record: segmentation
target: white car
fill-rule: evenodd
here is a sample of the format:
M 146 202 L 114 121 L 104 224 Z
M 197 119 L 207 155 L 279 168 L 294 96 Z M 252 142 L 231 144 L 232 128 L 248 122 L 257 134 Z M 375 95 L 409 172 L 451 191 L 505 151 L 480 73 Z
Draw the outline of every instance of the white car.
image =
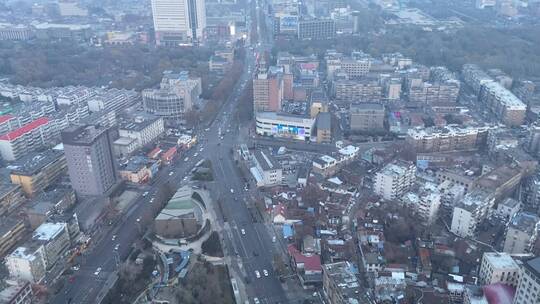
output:
M 256 278 L 261 278 L 261 275 L 259 271 L 257 269 L 255 272 Z
M 189 157 L 186 157 L 184 160 L 184 162 L 187 162 L 189 159 Z
M 253 300 L 254 304 L 260 304 L 260 302 L 258 298 L 254 298 Z
M 264 276 L 267 277 L 268 277 L 269 274 L 267 270 L 265 268 L 263 271 Z
M 95 276 L 98 276 L 100 273 L 102 269 L 101 267 L 98 267 L 94 273 Z
M 115 251 L 118 251 L 119 249 L 120 244 L 116 244 L 114 248 Z
M 234 189 L 231 188 L 230 191 L 233 195 L 234 193 Z
M 198 153 L 194 153 L 194 155 L 192 156 L 197 157 L 198 155 Z
M 201 147 L 199 151 L 199 152 L 203 152 L 204 151 L 204 147 Z
M 117 236 L 115 235 L 112 236 L 112 241 L 115 241 Z
M 146 191 L 141 195 L 144 197 L 146 197 L 149 193 L 150 192 Z
M 245 229 L 242 228 L 241 230 L 241 234 L 244 235 L 246 235 L 246 233 Z
M 170 176 L 174 175 L 174 172 L 170 172 L 169 175 Z
M 148 201 L 151 203 L 153 203 L 155 199 L 156 198 L 152 198 Z

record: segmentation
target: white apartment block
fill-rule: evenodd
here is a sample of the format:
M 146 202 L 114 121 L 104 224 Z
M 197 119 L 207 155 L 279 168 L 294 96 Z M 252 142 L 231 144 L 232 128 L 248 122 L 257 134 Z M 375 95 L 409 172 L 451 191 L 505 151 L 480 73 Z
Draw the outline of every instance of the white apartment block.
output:
M 121 123 L 119 127 L 119 134 L 120 138 L 129 138 L 134 139 L 138 147 L 143 147 L 148 144 L 154 141 L 165 132 L 164 121 L 162 117 L 135 117 L 133 121 L 129 121 L 125 123 Z
M 34 283 L 38 283 L 44 278 L 46 269 L 45 250 L 42 245 L 33 248 L 27 247 L 19 247 L 5 258 L 7 267 L 11 277 L 29 281 Z
M 491 194 L 480 190 L 475 190 L 468 193 L 453 209 L 451 226 L 450 231 L 461 237 L 470 237 L 474 235 L 477 225 L 488 216 L 490 209 L 493 207 L 495 199 Z
M 500 283 L 516 286 L 519 278 L 519 266 L 509 254 L 505 253 L 485 252 L 483 256 L 479 273 L 480 284 L 485 285 Z
M 429 225 L 436 220 L 441 203 L 441 195 L 437 188 L 435 184 L 427 183 L 417 192 L 409 192 L 403 196 L 402 200 L 408 207 L 413 209 L 415 213 L 419 215 L 422 220 L 422 224 Z
M 159 45 L 165 45 L 170 42 L 176 43 L 184 41 L 195 40 L 199 40 L 203 38 L 204 30 L 206 26 L 206 17 L 205 0 L 151 0 L 153 20 L 156 37 L 156 43 Z
M 274 186 L 282 184 L 282 168 L 280 163 L 276 160 L 267 152 L 259 151 L 255 151 L 253 159 L 255 166 L 249 169 L 256 180 L 257 186 L 261 187 L 266 186 Z
M 397 199 L 410 190 L 415 181 L 416 175 L 416 167 L 413 163 L 402 161 L 397 161 L 387 165 L 376 174 L 374 184 L 374 192 L 386 200 L 393 200 Z
M 504 244 L 503 251 L 510 254 L 521 254 L 531 252 L 532 249 L 538 237 L 538 232 L 540 228 L 540 218 L 534 214 L 526 212 L 518 212 L 512 217 L 507 226 Z

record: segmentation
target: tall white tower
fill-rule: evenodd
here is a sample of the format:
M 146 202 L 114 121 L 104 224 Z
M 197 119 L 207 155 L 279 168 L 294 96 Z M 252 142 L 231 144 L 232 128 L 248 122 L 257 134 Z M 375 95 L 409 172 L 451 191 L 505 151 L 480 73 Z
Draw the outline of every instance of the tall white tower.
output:
M 152 10 L 156 43 L 159 45 L 175 45 L 181 42 L 198 41 L 202 40 L 205 27 L 206 27 L 206 19 L 205 0 L 152 0 Z

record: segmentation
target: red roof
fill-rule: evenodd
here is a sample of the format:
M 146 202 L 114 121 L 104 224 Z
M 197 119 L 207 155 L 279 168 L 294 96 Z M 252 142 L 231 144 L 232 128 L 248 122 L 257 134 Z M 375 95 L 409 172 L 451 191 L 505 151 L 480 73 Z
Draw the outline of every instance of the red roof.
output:
M 0 115 L 0 123 L 3 123 L 13 118 L 13 116 L 9 115 Z
M 152 158 L 156 158 L 162 151 L 160 147 L 158 147 L 154 148 L 149 154 L 148 152 L 148 157 Z
M 16 139 L 21 136 L 32 131 L 33 130 L 48 123 L 49 119 L 46 117 L 42 117 L 35 120 L 30 123 L 23 126 L 22 127 L 0 136 L 0 140 L 8 140 L 10 141 Z
M 321 262 L 319 255 L 311 255 L 307 256 L 301 253 L 293 244 L 289 244 L 288 249 L 289 255 L 293 257 L 296 264 L 303 264 L 303 268 L 306 270 L 311 271 L 322 271 Z
M 173 157 L 177 152 L 177 148 L 176 147 L 172 147 L 163 153 L 162 158 L 165 159 L 169 159 Z

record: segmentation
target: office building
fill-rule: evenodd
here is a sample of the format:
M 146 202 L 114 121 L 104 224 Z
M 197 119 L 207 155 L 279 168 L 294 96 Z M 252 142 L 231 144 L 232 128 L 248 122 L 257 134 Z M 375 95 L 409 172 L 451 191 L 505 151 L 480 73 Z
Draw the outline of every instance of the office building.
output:
M 485 252 L 482 258 L 479 274 L 479 280 L 481 285 L 488 285 L 497 283 L 501 283 L 509 285 L 516 286 L 518 282 L 519 274 L 519 266 L 509 254 L 505 253 Z
M 376 174 L 373 188 L 374 192 L 386 200 L 394 200 L 399 198 L 411 189 L 415 181 L 416 175 L 416 167 L 413 163 L 399 160 L 392 163 L 388 164 Z
M 452 219 L 450 231 L 455 234 L 461 237 L 470 237 L 474 236 L 478 224 L 488 216 L 490 210 L 494 204 L 495 198 L 491 194 L 481 190 L 476 189 L 466 194 L 464 198 L 454 206 L 452 214 Z
M 116 183 L 117 179 L 115 159 L 113 153 L 111 133 L 110 129 L 104 128 L 100 126 L 85 125 L 68 128 L 62 132 L 62 140 L 67 161 L 69 175 L 72 187 L 78 195 L 103 195 L 113 187 Z
M 60 16 L 65 17 L 84 17 L 88 15 L 88 10 L 85 8 L 81 7 L 81 6 L 77 1 L 73 0 L 59 0 L 58 3 L 58 9 Z
M 305 116 L 301 116 L 281 113 L 267 112 L 256 113 L 256 133 L 259 135 L 273 137 L 289 138 L 298 140 L 307 141 L 311 138 L 315 123 L 315 119 Z
M 517 212 L 510 220 L 507 225 L 503 249 L 504 252 L 511 254 L 517 254 L 530 253 L 535 245 L 540 227 L 540 219 L 537 215 L 527 212 Z
M 258 187 L 268 187 L 280 185 L 282 184 L 282 166 L 269 152 L 257 150 L 254 154 L 253 163 L 255 166 L 250 168 L 250 171 L 255 179 Z
M 308 19 L 304 20 L 300 20 L 298 23 L 298 32 L 297 30 L 299 40 L 320 40 L 331 39 L 336 36 L 336 25 L 334 20 L 330 19 Z
M 142 91 L 143 104 L 146 111 L 157 116 L 162 117 L 167 125 L 176 126 L 182 122 L 186 113 L 190 112 L 199 101 L 199 97 L 202 92 L 201 85 L 201 79 L 190 77 L 188 71 L 183 71 L 179 73 L 174 73 L 170 71 L 165 71 L 164 75 L 159 89 L 146 89 Z
M 384 105 L 377 103 L 361 103 L 357 104 L 351 104 L 349 111 L 349 117 L 350 129 L 351 131 L 368 132 L 380 132 L 385 130 L 384 122 L 385 120 L 385 110 Z
M 441 152 L 464 151 L 474 151 L 485 146 L 489 129 L 481 127 L 463 127 L 451 125 L 441 127 L 430 127 L 426 128 L 420 127 L 410 129 L 407 131 L 406 142 L 414 148 L 416 152 Z
M 28 153 L 49 145 L 54 142 L 52 137 L 55 133 L 49 119 L 45 117 L 41 117 L 16 129 L 10 131 L 0 136 L 0 154 L 4 160 L 13 161 L 20 158 Z
M 359 303 L 360 299 L 359 295 L 360 291 L 360 284 L 356 276 L 355 266 L 346 261 L 344 262 L 340 262 L 322 265 L 323 273 L 323 289 L 324 295 L 328 302 L 334 304 L 342 304 Z
M 0 40 L 15 41 L 25 41 L 30 39 L 33 37 L 33 33 L 30 28 L 24 25 L 16 25 L 10 24 L 0 23 Z
M 253 80 L 253 103 L 255 112 L 263 112 L 267 111 L 276 112 L 280 110 L 282 105 L 284 89 L 283 74 L 283 69 L 278 67 L 271 67 L 267 70 L 261 70 L 258 72 Z
M 206 9 L 204 0 L 153 0 L 151 1 L 156 44 L 166 46 L 176 46 L 183 43 L 202 40 L 206 26 Z
M 133 118 L 127 116 L 125 119 L 121 120 L 118 127 L 120 139 L 125 138 L 129 138 L 134 139 L 137 146 L 139 148 L 143 147 L 155 141 L 159 136 L 163 135 L 165 131 L 163 117 L 149 116 L 137 116 Z
M 513 304 L 533 304 L 540 303 L 540 257 L 536 257 L 522 263 L 520 267 L 521 270 L 520 273 L 519 281 L 514 299 Z
M 67 223 L 52 223 L 46 222 L 39 226 L 33 233 L 31 242 L 41 244 L 44 249 L 44 256 L 46 263 L 46 268 L 48 269 L 52 267 L 69 247 L 70 239 Z
M 39 153 L 35 152 L 31 153 L 10 165 L 10 179 L 13 184 L 19 184 L 26 196 L 31 198 L 41 193 L 46 188 L 53 184 L 66 173 L 67 163 L 63 152 L 57 150 L 51 149 Z

